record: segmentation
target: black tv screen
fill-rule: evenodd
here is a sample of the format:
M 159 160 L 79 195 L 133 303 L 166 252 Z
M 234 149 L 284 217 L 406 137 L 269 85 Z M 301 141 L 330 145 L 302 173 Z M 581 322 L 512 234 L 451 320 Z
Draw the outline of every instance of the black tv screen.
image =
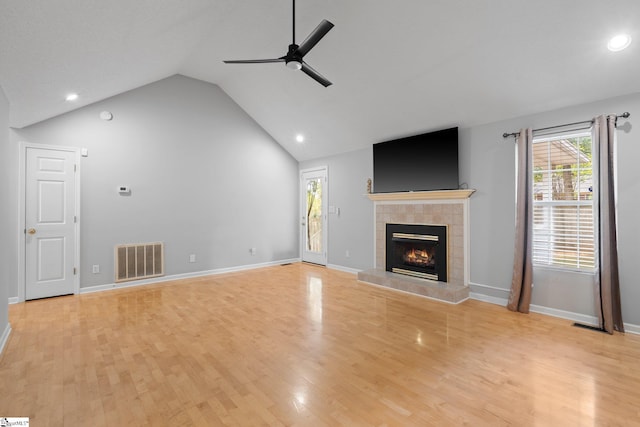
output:
M 373 191 L 377 193 L 440 190 L 451 190 L 459 188 L 458 165 L 458 127 L 373 144 Z

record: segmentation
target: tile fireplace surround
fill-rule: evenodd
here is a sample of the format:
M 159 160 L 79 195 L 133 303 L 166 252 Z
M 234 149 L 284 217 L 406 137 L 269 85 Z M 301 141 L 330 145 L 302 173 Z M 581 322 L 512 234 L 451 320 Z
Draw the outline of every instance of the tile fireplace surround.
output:
M 469 298 L 469 198 L 475 190 L 448 190 L 446 191 L 433 191 L 398 193 L 388 193 L 368 194 L 369 198 L 374 201 L 375 230 L 375 269 L 358 272 L 358 280 L 451 303 L 459 303 Z M 387 223 L 448 225 L 447 249 L 448 255 L 448 282 L 438 282 L 385 271 L 385 231 Z

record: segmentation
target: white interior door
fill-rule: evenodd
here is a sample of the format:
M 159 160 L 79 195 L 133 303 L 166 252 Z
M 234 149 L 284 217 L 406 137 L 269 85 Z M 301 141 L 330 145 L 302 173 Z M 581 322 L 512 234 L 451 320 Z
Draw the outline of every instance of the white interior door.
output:
M 25 300 L 34 299 L 75 293 L 74 267 L 76 246 L 76 200 L 75 165 L 76 153 L 72 151 L 26 147 L 25 189 Z
M 301 221 L 302 229 L 301 233 L 302 249 L 302 261 L 325 265 L 327 264 L 327 185 L 327 168 L 321 168 L 319 169 L 301 171 Z

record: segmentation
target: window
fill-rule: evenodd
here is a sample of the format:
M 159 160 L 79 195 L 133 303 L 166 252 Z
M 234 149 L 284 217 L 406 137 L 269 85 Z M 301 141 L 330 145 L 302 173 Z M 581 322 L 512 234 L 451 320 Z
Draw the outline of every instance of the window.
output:
M 533 139 L 533 264 L 537 265 L 577 270 L 594 271 L 596 264 L 595 250 L 593 180 L 591 133 L 587 131 L 579 134 L 550 136 Z

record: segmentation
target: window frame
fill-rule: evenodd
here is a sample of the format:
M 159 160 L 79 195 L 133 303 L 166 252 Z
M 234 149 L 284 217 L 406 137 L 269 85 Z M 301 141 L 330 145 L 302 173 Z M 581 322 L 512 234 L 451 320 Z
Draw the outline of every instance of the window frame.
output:
M 597 187 L 598 178 L 597 174 L 598 170 L 596 151 L 593 142 L 591 128 L 578 130 L 551 132 L 540 135 L 535 134 L 532 141 L 529 178 L 531 193 L 528 201 L 532 204 L 532 266 L 536 268 L 592 275 L 599 270 L 598 237 L 598 194 Z M 539 172 L 534 169 L 535 162 L 533 151 L 535 144 L 564 139 L 577 138 L 583 138 L 588 137 L 591 141 L 591 177 L 592 183 L 591 198 L 586 200 L 579 197 L 573 200 L 536 200 L 536 194 L 534 190 L 534 175 Z M 553 263 L 553 251 L 548 236 L 547 239 L 545 253 L 547 259 L 552 261 L 542 262 L 534 259 L 536 242 L 535 219 L 533 215 L 536 206 L 548 207 L 550 212 L 555 207 L 565 206 L 574 207 L 579 210 L 581 206 L 591 206 L 593 237 L 593 266 L 580 266 L 580 253 L 579 249 L 575 251 L 576 261 L 574 265 L 562 265 Z M 586 234 L 576 233 L 576 244 L 580 243 L 580 236 Z M 542 171 L 552 175 L 553 168 L 548 168 Z M 551 226 L 545 226 L 546 233 L 551 233 Z M 577 172 L 580 177 L 579 172 L 585 169 L 578 167 Z

